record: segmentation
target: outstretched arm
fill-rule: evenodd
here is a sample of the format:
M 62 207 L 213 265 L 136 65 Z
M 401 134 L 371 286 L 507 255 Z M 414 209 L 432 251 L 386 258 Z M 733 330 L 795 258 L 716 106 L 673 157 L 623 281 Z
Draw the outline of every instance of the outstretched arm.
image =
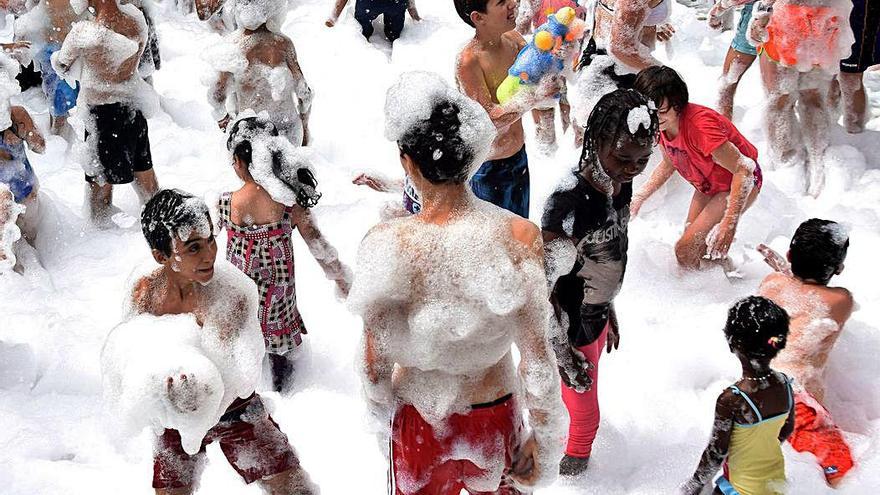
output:
M 698 495 L 704 486 L 709 483 L 720 467 L 727 454 L 733 425 L 733 408 L 731 403 L 734 395 L 727 389 L 718 397 L 716 404 L 714 425 L 709 443 L 703 453 L 697 468 L 691 478 L 681 488 L 681 493 L 687 495 Z
M 627 66 L 639 71 L 652 66 L 663 65 L 652 56 L 647 47 L 641 43 L 641 32 L 650 9 L 648 0 L 623 0 L 617 2 L 613 16 L 611 31 L 611 40 L 609 44 L 609 52 L 617 60 Z
M 738 223 L 747 206 L 749 196 L 755 184 L 755 174 L 756 165 L 753 160 L 745 156 L 732 144 L 728 141 L 723 144 L 712 153 L 714 160 L 721 166 L 730 171 L 733 175 L 726 211 L 718 227 L 717 234 L 708 247 L 708 254 L 711 259 L 725 258 L 734 238 Z
M 337 21 L 342 11 L 348 3 L 348 0 L 336 0 L 330 15 L 325 22 L 326 27 L 333 27 Z
M 297 227 L 315 259 L 322 268 L 327 278 L 336 282 L 339 292 L 343 297 L 347 297 L 350 289 L 352 277 L 350 269 L 338 259 L 338 254 L 336 250 L 326 239 L 316 224 L 309 210 L 296 206 L 296 223 Z
M 308 126 L 312 102 L 312 92 L 306 80 L 299 64 L 295 48 L 292 42 L 290 42 L 286 58 L 288 67 L 292 74 L 295 85 L 295 90 L 298 101 L 298 110 L 302 123 L 304 132 L 303 143 L 304 146 L 308 145 L 310 140 L 309 130 Z
M 633 196 L 630 208 L 630 213 L 632 217 L 637 216 L 643 204 L 661 187 L 669 180 L 674 173 L 675 169 L 664 153 L 662 160 L 653 171 L 649 179 L 637 193 Z

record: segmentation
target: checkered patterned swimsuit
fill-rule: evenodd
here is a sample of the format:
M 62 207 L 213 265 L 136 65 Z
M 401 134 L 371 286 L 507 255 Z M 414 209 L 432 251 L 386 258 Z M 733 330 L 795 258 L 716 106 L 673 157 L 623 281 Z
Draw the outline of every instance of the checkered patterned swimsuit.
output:
M 267 353 L 283 354 L 299 345 L 302 341 L 301 335 L 307 333 L 296 303 L 294 276 L 294 256 L 291 241 L 291 235 L 295 227 L 291 222 L 292 207 L 286 208 L 282 219 L 277 223 L 247 227 L 236 226 L 231 220 L 231 193 L 224 193 L 219 201 L 220 227 L 226 228 L 228 236 L 226 258 L 257 283 L 261 303 L 258 312 L 258 316 L 267 346 Z

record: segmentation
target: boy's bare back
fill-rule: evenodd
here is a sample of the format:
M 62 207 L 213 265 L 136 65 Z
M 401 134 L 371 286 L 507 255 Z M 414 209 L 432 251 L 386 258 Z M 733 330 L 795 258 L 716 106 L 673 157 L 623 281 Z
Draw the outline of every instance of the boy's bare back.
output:
M 50 23 L 50 27 L 46 33 L 46 41 L 61 44 L 69 32 L 73 22 L 78 18 L 70 4 L 70 0 L 44 0 L 46 10 Z
M 772 300 L 787 311 L 791 320 L 787 346 L 774 361 L 774 367 L 794 375 L 810 394 L 821 402 L 824 392 L 821 376 L 831 350 L 840 334 L 841 330 L 853 311 L 854 301 L 851 293 L 845 288 L 808 284 L 794 277 L 780 273 L 773 273 L 765 278 L 760 287 L 759 294 Z

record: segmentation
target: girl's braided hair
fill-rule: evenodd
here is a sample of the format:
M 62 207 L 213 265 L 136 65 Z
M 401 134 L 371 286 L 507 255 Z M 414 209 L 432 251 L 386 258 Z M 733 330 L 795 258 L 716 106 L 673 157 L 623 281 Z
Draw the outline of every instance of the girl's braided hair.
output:
M 590 114 L 584 131 L 583 148 L 579 163 L 581 169 L 586 167 L 595 168 L 598 164 L 598 152 L 600 144 L 605 143 L 615 144 L 625 134 L 638 143 L 648 146 L 655 144 L 659 131 L 659 122 L 656 109 L 651 102 L 641 94 L 634 90 L 628 89 L 618 89 L 603 96 L 597 103 Z M 629 117 L 630 111 L 642 106 L 646 107 L 650 122 L 647 130 L 644 125 L 639 125 L 634 134 L 630 132 Z

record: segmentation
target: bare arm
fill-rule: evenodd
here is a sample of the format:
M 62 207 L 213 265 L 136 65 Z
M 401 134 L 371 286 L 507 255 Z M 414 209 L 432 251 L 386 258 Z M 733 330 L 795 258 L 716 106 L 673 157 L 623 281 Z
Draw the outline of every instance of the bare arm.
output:
M 213 116 L 215 120 L 220 121 L 226 120 L 228 115 L 225 104 L 230 85 L 233 75 L 228 72 L 219 72 L 216 82 L 211 90 L 209 99 L 213 109 Z M 225 127 L 223 124 L 221 127 Z
M 548 331 L 549 308 L 545 284 L 536 284 L 526 304 L 517 313 L 515 343 L 520 352 L 521 358 L 518 368 L 518 373 L 522 387 L 522 400 L 528 411 L 533 434 L 523 449 L 513 468 L 512 478 L 524 486 L 539 485 L 556 478 L 559 457 L 555 453 L 561 454 L 561 438 L 564 434 L 563 416 L 556 361 L 549 344 Z M 519 264 L 524 271 L 537 270 L 537 275 L 542 278 L 542 243 L 539 231 L 535 225 L 525 220 L 516 220 L 513 227 L 515 238 L 522 246 Z
M 793 432 L 795 425 L 795 409 L 796 408 L 792 407 L 786 419 L 786 421 L 780 431 L 779 438 L 778 436 L 780 442 L 783 442 L 787 440 Z
M 643 203 L 649 199 L 653 194 L 669 180 L 676 170 L 666 156 L 664 151 L 663 159 L 653 171 L 649 179 L 633 197 L 630 208 L 630 212 L 633 217 L 637 216 Z
M 333 27 L 337 21 L 342 11 L 348 3 L 348 0 L 336 0 L 330 15 L 325 22 L 326 27 Z
M 699 463 L 693 475 L 681 488 L 681 493 L 688 495 L 696 495 L 700 493 L 705 485 L 710 482 L 720 467 L 728 452 L 733 425 L 734 410 L 732 406 L 733 394 L 726 388 L 716 402 L 714 425 L 709 443 L 702 455 Z
M 717 236 L 710 243 L 708 252 L 710 259 L 719 259 L 725 257 L 732 243 L 739 220 L 747 205 L 748 198 L 755 184 L 754 172 L 756 165 L 754 161 L 740 153 L 738 149 L 728 141 L 716 149 L 712 154 L 714 161 L 733 174 L 727 207 L 724 215 L 718 226 Z
M 316 224 L 309 210 L 299 207 L 294 208 L 299 211 L 296 217 L 296 223 L 299 230 L 310 251 L 323 270 L 327 278 L 334 281 L 343 297 L 347 297 L 350 289 L 352 276 L 348 267 L 339 260 L 337 251 L 326 239 Z
M 642 28 L 650 10 L 647 0 L 619 0 L 615 9 L 611 29 L 611 38 L 609 44 L 609 51 L 612 56 L 623 64 L 639 71 L 648 67 L 662 64 L 651 55 L 646 47 L 640 41 Z
M 82 54 L 82 50 L 77 42 L 77 26 L 75 25 L 62 44 L 61 48 L 51 56 L 51 62 L 53 67 L 57 74 L 63 78 L 69 75 L 72 67 Z
M 17 131 L 17 135 L 25 141 L 26 141 L 32 151 L 41 154 L 45 151 L 45 142 L 44 138 L 34 123 L 29 113 L 22 107 L 17 106 L 12 108 L 12 116 L 16 123 Z
M 413 19 L 417 21 L 421 21 L 421 18 L 417 9 L 416 5 L 415 0 L 409 0 L 407 10 L 409 14 Z
M 295 48 L 292 42 L 289 43 L 286 59 L 288 67 L 292 74 L 295 85 L 295 90 L 298 100 L 298 111 L 303 124 L 304 134 L 304 140 L 303 145 L 308 145 L 309 140 L 308 125 L 312 102 L 312 92 L 306 80 L 299 64 Z
M 463 93 L 481 105 L 487 112 L 490 118 L 498 129 L 507 127 L 521 119 L 523 115 L 537 105 L 538 99 L 524 91 L 520 92 L 512 99 L 503 106 L 495 102 L 487 84 L 482 70 L 476 56 L 467 49 L 460 56 L 456 72 L 456 76 L 459 87 Z

